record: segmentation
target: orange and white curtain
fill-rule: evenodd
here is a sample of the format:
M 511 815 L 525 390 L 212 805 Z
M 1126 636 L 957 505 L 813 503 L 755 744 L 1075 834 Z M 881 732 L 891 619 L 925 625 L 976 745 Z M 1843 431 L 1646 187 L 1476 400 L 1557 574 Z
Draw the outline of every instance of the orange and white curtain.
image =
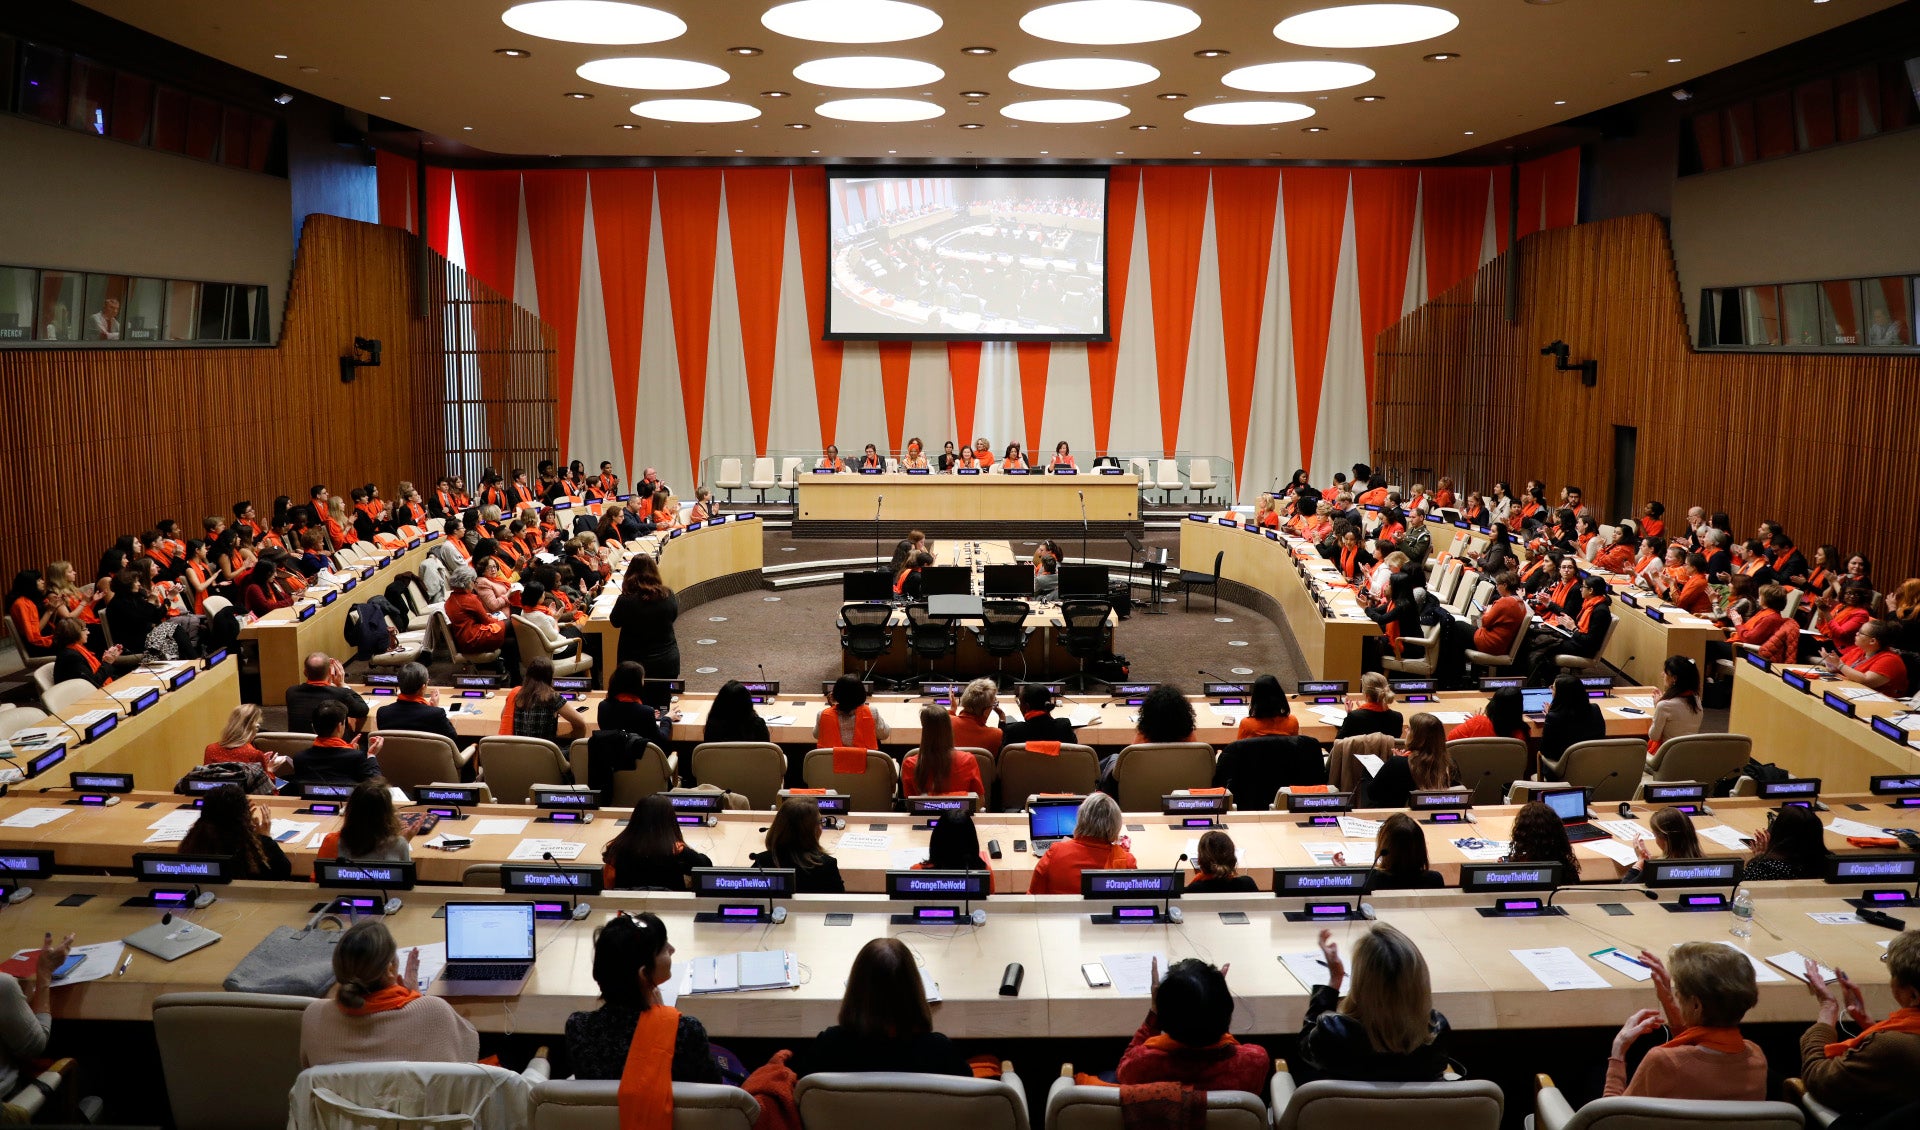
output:
M 886 343 L 821 341 L 828 257 L 826 172 L 820 167 L 486 171 L 428 169 L 425 229 L 430 246 L 556 327 L 560 384 L 557 427 L 563 459 L 612 460 L 627 481 L 647 465 L 675 484 L 692 484 L 702 458 L 872 443 L 896 452 L 914 435 L 936 454 L 945 440 L 985 435 L 997 450 L 1014 439 L 1041 453 L 1063 438 L 1084 456 L 1110 451 L 1209 454 L 1233 459 L 1242 501 L 1303 465 L 1320 481 L 1367 454 L 1376 334 L 1507 249 L 1510 202 L 1506 166 L 1422 169 L 1136 166 L 1113 169 L 1107 222 L 1111 343 Z M 1570 150 L 1521 165 L 1517 231 L 1523 235 L 1576 222 L 1580 157 Z M 379 153 L 381 221 L 416 231 L 413 161 Z

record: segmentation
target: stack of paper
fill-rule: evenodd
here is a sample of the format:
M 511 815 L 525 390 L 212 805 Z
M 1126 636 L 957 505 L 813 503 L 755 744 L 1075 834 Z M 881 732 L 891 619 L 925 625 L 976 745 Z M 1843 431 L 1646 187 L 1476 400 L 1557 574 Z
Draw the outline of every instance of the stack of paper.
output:
M 1623 820 L 1596 820 L 1591 822 L 1594 826 L 1605 831 L 1615 838 L 1630 844 L 1638 840 L 1653 840 L 1653 835 L 1649 830 L 1635 821 L 1622 819 Z
M 681 987 L 682 991 L 697 994 L 795 987 L 793 970 L 796 966 L 794 955 L 787 951 L 744 951 L 720 956 L 694 958 Z
M 1509 952 L 1550 991 L 1589 988 L 1607 988 L 1608 984 L 1604 978 L 1588 965 L 1569 947 L 1549 947 L 1533 949 L 1514 949 Z
M 1472 717 L 1471 713 L 1463 711 L 1435 711 L 1434 716 L 1445 725 L 1452 726 L 1462 724 L 1466 722 Z
M 1756 981 L 1761 983 L 1774 982 L 1784 982 L 1784 978 L 1759 957 L 1747 951 L 1734 942 L 1721 939 L 1721 943 L 1741 953 L 1748 958 L 1754 970 Z
M 584 849 L 585 844 L 554 839 L 530 838 L 521 840 L 507 857 L 511 861 L 527 862 L 544 860 L 546 854 L 550 853 L 556 861 L 571 861 L 577 859 Z
M 63 807 L 57 808 L 35 807 L 22 810 L 11 815 L 0 821 L 0 827 L 19 828 L 29 829 L 39 827 L 64 817 L 70 810 Z
M 1497 862 L 1504 858 L 1510 850 L 1510 843 L 1506 841 L 1490 840 L 1471 837 L 1466 837 L 1453 840 L 1453 844 L 1469 862 Z
M 1077 707 L 1067 711 L 1067 718 L 1070 724 L 1076 729 L 1092 725 L 1100 721 L 1103 715 L 1101 710 L 1096 707 Z
M 1250 706 L 1239 706 L 1215 704 L 1212 708 L 1214 715 L 1224 724 L 1231 724 L 1236 725 L 1247 718 L 1250 710 Z
M 151 832 L 144 843 L 177 843 L 183 840 L 199 818 L 199 809 L 176 809 L 148 826 Z
M 1330 984 L 1329 968 L 1319 952 L 1283 952 L 1277 956 L 1288 971 L 1304 987 L 1309 989 Z
M 1338 817 L 1338 825 L 1343 836 L 1349 839 L 1362 839 L 1370 841 L 1376 839 L 1383 822 L 1343 814 Z
M 483 818 L 477 820 L 467 834 L 471 836 L 490 835 L 522 835 L 529 821 L 524 818 Z
M 1733 851 L 1745 851 L 1750 845 L 1744 838 L 1745 834 L 1739 830 L 1727 825 L 1697 827 L 1697 834 Z
M 1334 866 L 1371 867 L 1375 858 L 1375 844 L 1370 841 L 1323 841 L 1301 843 L 1300 847 L 1306 851 L 1316 866 L 1329 867 Z M 1334 857 L 1337 853 L 1342 858 L 1336 862 Z
M 848 832 L 841 835 L 835 850 L 846 851 L 860 850 L 867 851 L 890 851 L 893 837 L 888 833 L 860 832 Z
M 1626 867 L 1634 866 L 1637 858 L 1633 849 L 1629 846 L 1613 839 L 1583 841 L 1575 845 L 1576 849 L 1586 849 Z
M 1159 952 L 1134 952 L 1100 956 L 1100 962 L 1107 971 L 1115 989 L 1120 995 L 1147 997 L 1151 991 L 1152 968 L 1155 963 L 1163 976 L 1168 966 L 1166 954 Z
M 1845 837 L 1887 838 L 1887 833 L 1880 827 L 1845 818 L 1835 817 L 1827 826 L 1827 830 L 1836 835 Z
M 1796 951 L 1767 956 L 1766 961 L 1794 978 L 1803 982 L 1807 980 L 1805 967 L 1809 959 Z M 1837 974 L 1831 967 L 1816 963 L 1817 970 L 1824 983 L 1837 980 Z

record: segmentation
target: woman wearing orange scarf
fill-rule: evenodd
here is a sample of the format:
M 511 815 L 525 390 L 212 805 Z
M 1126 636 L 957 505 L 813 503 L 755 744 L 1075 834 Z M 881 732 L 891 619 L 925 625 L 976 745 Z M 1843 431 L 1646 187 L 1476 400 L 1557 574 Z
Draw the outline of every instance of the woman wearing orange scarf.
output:
M 301 1055 L 302 1067 L 353 1062 L 419 1061 L 471 1063 L 479 1056 L 477 1029 L 444 1000 L 418 991 L 420 951 L 411 948 L 402 969 L 394 939 L 383 922 L 374 919 L 357 922 L 341 935 L 333 953 L 332 966 L 337 985 L 333 994 L 307 1005 L 302 1018 Z
M 664 1005 L 660 987 L 672 981 L 674 948 L 669 942 L 665 925 L 654 914 L 616 915 L 596 934 L 592 970 L 603 1003 L 597 1010 L 571 1013 L 565 1025 L 568 1058 L 577 1079 L 619 1079 L 620 1126 L 670 1130 L 672 1119 L 672 1082 L 720 1084 L 722 1077 L 700 1020 Z
M 1767 1062 L 1759 1047 L 1743 1038 L 1738 1023 L 1757 1001 L 1757 984 L 1751 961 L 1739 950 L 1718 943 L 1690 942 L 1675 946 L 1669 956 L 1671 969 L 1651 952 L 1624 958 L 1650 969 L 1662 1009 L 1643 1009 L 1633 1013 L 1615 1036 L 1608 1065 L 1604 1096 L 1622 1095 L 1697 1100 L 1764 1101 L 1767 1091 Z M 1665 1024 L 1672 1038 L 1648 1051 L 1629 1084 L 1625 1057 L 1629 1049 L 1646 1033 Z
M 1842 972 L 1838 974 L 1846 1012 L 1861 1031 L 1853 1039 L 1841 1040 L 1837 1029 L 1842 1004 L 1825 985 L 1819 972 L 1810 961 L 1806 972 L 1809 989 L 1819 1004 L 1818 1020 L 1801 1036 L 1801 1076 L 1811 1097 L 1846 1114 L 1868 1119 L 1915 1101 L 1916 1078 L 1920 1076 L 1920 931 L 1907 931 L 1893 939 L 1884 958 L 1897 1008 L 1887 1019 L 1875 1024 L 1867 1013 L 1860 989 Z

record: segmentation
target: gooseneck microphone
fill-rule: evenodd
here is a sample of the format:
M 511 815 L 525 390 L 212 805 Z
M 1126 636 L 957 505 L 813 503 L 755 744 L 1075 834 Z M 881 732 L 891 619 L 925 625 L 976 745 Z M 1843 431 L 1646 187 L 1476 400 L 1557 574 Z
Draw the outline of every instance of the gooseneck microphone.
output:
M 586 918 L 591 912 L 591 906 L 579 900 L 575 889 L 573 877 L 565 869 L 550 851 L 544 851 L 541 858 L 553 865 L 558 873 L 565 879 L 570 896 L 571 918 L 576 921 Z
M 1550 907 L 1560 892 L 1572 890 L 1595 892 L 1636 893 L 1648 899 L 1658 900 L 1659 896 L 1657 891 L 1644 887 L 1594 886 L 1571 884 L 1557 887 L 1550 893 L 1545 905 Z

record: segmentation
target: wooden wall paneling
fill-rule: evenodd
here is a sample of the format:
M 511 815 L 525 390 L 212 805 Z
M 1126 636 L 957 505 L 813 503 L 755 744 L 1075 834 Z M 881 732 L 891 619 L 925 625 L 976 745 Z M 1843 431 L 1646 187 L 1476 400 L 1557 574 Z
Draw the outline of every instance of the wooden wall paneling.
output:
M 1691 346 L 1665 224 L 1655 216 L 1636 216 L 1531 235 L 1507 253 L 1521 255 L 1519 322 L 1506 322 L 1501 287 L 1508 266 L 1499 259 L 1382 333 L 1378 341 L 1376 463 L 1449 473 L 1463 489 L 1485 489 L 1497 478 L 1580 484 L 1605 519 L 1635 512 L 1649 497 L 1662 500 L 1677 519 L 1693 504 L 1730 513 L 1737 534 L 1748 535 L 1761 519 L 1779 519 L 1803 549 L 1825 542 L 1870 556 L 1883 588 L 1920 570 L 1920 534 L 1913 467 L 1920 464 L 1920 358 L 1909 356 L 1696 352 Z M 1613 426 L 1638 429 L 1635 499 L 1611 499 Z M 1599 359 L 1599 385 L 1586 389 L 1574 373 L 1558 373 L 1538 349 L 1556 338 L 1568 342 L 1574 360 Z
M 444 444 L 445 351 L 427 319 L 413 317 L 418 295 L 411 235 L 396 229 L 317 214 L 308 217 L 293 273 L 280 343 L 273 347 L 0 350 L 0 474 L 10 486 L 0 496 L 0 574 L 71 559 L 88 581 L 102 551 L 121 533 L 140 533 L 162 517 L 174 517 L 192 537 L 207 514 L 227 515 L 234 500 L 252 499 L 264 519 L 278 493 L 303 501 L 309 485 L 324 483 L 339 493 L 372 480 L 388 493 L 403 479 L 432 489 Z M 547 389 L 546 447 L 551 450 L 551 336 L 534 316 L 518 310 L 501 348 L 522 347 L 530 390 Z M 337 363 L 356 335 L 383 341 L 383 364 L 343 384 Z M 473 283 L 491 303 L 506 300 Z

